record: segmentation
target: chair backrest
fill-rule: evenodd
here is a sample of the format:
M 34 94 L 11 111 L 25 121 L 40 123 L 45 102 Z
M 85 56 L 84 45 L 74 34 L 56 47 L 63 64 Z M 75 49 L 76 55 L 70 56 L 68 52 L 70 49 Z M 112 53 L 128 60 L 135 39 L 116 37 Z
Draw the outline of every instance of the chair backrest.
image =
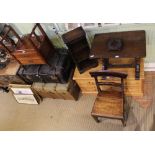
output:
M 102 91 L 101 86 L 105 85 L 107 86 L 120 87 L 122 92 L 124 93 L 124 80 L 127 76 L 127 74 L 118 72 L 108 71 L 96 71 L 94 72 L 90 72 L 90 75 L 95 78 L 96 85 L 98 90 L 98 92 L 103 92 L 103 89 Z M 106 77 L 111 77 L 118 78 L 120 79 L 120 83 L 116 82 L 102 82 L 105 81 L 109 78 Z M 100 81 L 99 78 L 99 77 L 101 77 Z
M 40 45 L 44 40 L 46 36 L 46 34 L 43 29 L 39 23 L 35 24 L 35 25 L 32 30 L 30 36 L 30 40 L 34 46 L 38 49 L 39 49 Z
M 53 56 L 55 52 L 55 48 L 51 41 L 50 40 L 42 27 L 39 23 L 36 23 L 33 28 L 29 36 L 29 39 L 33 45 L 36 49 L 36 50 L 40 51 L 41 54 L 45 57 L 47 57 L 50 52 L 51 56 Z

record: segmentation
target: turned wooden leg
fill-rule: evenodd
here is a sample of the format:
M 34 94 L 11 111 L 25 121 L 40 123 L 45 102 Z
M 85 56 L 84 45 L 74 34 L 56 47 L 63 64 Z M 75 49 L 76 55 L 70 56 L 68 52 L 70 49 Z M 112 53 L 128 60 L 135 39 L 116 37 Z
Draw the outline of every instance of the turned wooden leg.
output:
M 103 67 L 104 65 L 103 70 L 107 70 L 108 68 L 109 63 L 109 59 L 108 58 L 104 58 L 103 61 Z
M 101 122 L 100 121 L 97 116 L 92 116 L 97 123 Z

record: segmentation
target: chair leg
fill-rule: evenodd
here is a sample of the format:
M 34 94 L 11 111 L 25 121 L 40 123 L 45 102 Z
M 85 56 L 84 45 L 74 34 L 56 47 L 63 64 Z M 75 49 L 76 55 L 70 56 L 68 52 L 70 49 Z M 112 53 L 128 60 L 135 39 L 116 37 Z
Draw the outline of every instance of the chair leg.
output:
M 100 121 L 97 116 L 92 116 L 97 123 L 101 122 Z
M 124 127 L 126 126 L 126 120 L 123 119 L 121 120 Z
M 122 119 L 122 123 L 125 128 L 127 121 L 130 107 L 128 106 L 125 112 L 124 113 L 124 118 Z

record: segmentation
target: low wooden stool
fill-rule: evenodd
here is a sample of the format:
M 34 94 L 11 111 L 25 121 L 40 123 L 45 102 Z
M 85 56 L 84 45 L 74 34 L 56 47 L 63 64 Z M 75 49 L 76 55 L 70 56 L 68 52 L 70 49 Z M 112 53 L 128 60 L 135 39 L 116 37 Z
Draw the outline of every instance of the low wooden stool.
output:
M 124 80 L 127 76 L 127 74 L 123 73 L 114 72 L 106 71 L 98 71 L 94 72 L 90 72 L 90 75 L 95 78 L 96 85 L 98 90 L 98 94 L 93 107 L 91 114 L 96 121 L 96 122 L 100 122 L 99 117 L 110 118 L 114 119 L 118 119 L 122 121 L 124 127 L 125 126 L 126 126 L 127 117 L 128 117 L 129 106 L 126 102 L 125 100 L 124 89 Z M 118 78 L 120 79 L 120 83 L 112 82 L 102 82 L 101 78 L 102 79 L 107 79 L 110 77 L 114 78 Z M 100 77 L 100 81 L 99 79 Z

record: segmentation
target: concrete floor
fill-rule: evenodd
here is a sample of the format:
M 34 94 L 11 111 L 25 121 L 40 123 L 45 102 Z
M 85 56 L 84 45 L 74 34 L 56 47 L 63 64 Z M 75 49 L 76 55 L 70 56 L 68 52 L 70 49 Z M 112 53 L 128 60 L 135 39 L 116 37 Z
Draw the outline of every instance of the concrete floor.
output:
M 38 105 L 33 105 L 21 104 L 17 103 L 10 91 L 8 94 L 4 93 L 0 93 L 0 130 L 12 131 L 17 130 L 31 130 L 33 131 L 40 130 L 44 131 L 49 130 L 55 130 L 53 131 L 62 130 L 70 130 L 68 131 L 74 130 L 78 131 L 85 130 L 83 131 L 110 130 L 132 130 L 130 131 L 137 130 L 150 130 L 152 126 L 153 122 L 153 110 L 152 106 L 146 109 L 142 107 L 137 103 L 131 99 L 128 100 L 131 102 L 131 108 L 128 119 L 126 127 L 123 127 L 121 121 L 115 120 L 107 119 L 100 123 L 96 123 L 90 114 L 96 96 L 88 95 L 81 95 L 78 101 L 69 101 L 61 100 L 45 99 Z

